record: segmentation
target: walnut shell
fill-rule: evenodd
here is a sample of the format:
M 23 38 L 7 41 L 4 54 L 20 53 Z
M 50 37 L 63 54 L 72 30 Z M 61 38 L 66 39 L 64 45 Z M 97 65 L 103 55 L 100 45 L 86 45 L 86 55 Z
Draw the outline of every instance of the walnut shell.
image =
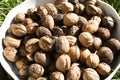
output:
M 77 26 L 73 25 L 69 30 L 69 35 L 75 36 L 78 35 L 79 31 L 79 26 Z
M 102 19 L 102 26 L 103 26 L 111 30 L 114 26 L 114 22 L 115 22 L 112 17 L 108 16 L 104 16 Z
M 98 15 L 98 16 L 102 14 L 102 12 L 101 8 L 97 7 L 94 5 L 87 5 L 85 8 L 86 13 L 91 16 L 93 16 Z
M 87 23 L 87 19 L 85 17 L 81 16 L 79 16 L 78 23 L 79 25 L 83 25 Z
M 54 15 L 54 18 L 53 16 L 55 23 L 55 25 L 60 26 L 64 25 L 63 24 L 63 16 L 66 14 L 57 13 L 59 14 Z
M 16 68 L 19 70 L 28 65 L 22 60 L 17 60 L 15 63 Z
M 88 66 L 92 68 L 96 68 L 99 64 L 100 60 L 98 56 L 99 55 L 93 54 L 91 54 L 87 57 L 86 62 L 87 66 Z
M 97 32 L 96 35 L 97 36 L 104 40 L 109 39 L 111 35 L 110 32 L 107 28 L 99 27 Z
M 58 26 L 57 26 L 53 28 L 52 32 L 54 36 L 63 36 L 64 34 L 63 30 Z
M 88 68 L 84 70 L 83 75 L 83 80 L 100 80 L 100 76 L 98 74 L 95 70 L 91 68 Z
M 68 0 L 69 2 L 75 5 L 75 4 L 79 3 L 79 0 Z
M 93 42 L 92 46 L 89 47 L 89 49 L 93 52 L 94 52 L 100 48 L 102 44 L 102 40 L 98 37 L 94 37 L 93 40 L 94 38 L 94 42 Z
M 105 46 L 109 47 L 112 51 L 115 51 L 120 50 L 120 41 L 114 38 L 112 38 L 108 40 L 105 44 Z
M 97 0 L 86 0 L 85 4 L 88 5 L 96 5 Z
M 34 58 L 35 62 L 36 62 L 44 66 L 48 66 L 50 64 L 51 60 L 49 55 L 40 51 L 37 51 L 34 56 Z
M 64 25 L 67 26 L 72 26 L 77 23 L 79 18 L 77 14 L 73 13 L 69 13 L 65 15 L 64 14 L 63 21 Z
M 70 46 L 74 46 L 77 42 L 77 38 L 73 36 L 68 35 L 67 37 L 66 35 L 66 37 L 68 41 Z
M 45 77 L 40 77 L 38 78 L 36 79 L 38 80 L 49 80 Z
M 3 41 L 4 45 L 7 47 L 11 47 L 18 48 L 20 46 L 21 40 L 14 38 L 8 35 L 8 36 L 5 37 Z
M 45 16 L 41 19 L 41 21 L 43 26 L 47 27 L 47 28 L 52 30 L 54 27 L 54 20 L 52 16 L 51 15 L 47 15 Z
M 37 50 L 38 50 L 38 45 L 39 39 L 35 38 L 32 38 L 28 40 L 25 45 L 25 48 L 28 52 L 33 53 Z
M 90 21 L 86 21 L 88 22 L 82 26 L 82 31 L 84 32 L 88 32 L 92 34 L 96 32 L 97 32 L 99 25 L 99 23 L 95 20 L 88 20 Z
M 66 80 L 80 80 L 81 75 L 81 71 L 79 67 L 79 64 L 77 63 L 73 63 L 68 71 L 66 76 Z
M 73 4 L 72 4 L 69 2 L 61 2 L 60 4 L 56 6 L 58 8 L 56 9 L 60 9 L 62 12 L 66 13 L 69 13 L 74 11 L 74 7 Z
M 79 36 L 79 38 L 78 39 L 82 46 L 83 45 L 84 47 L 88 47 L 92 45 L 94 41 L 93 37 L 90 33 L 86 32 L 82 32 Z
M 52 51 L 53 43 L 54 45 L 54 40 L 51 40 L 53 39 L 48 36 L 44 36 L 40 38 L 39 43 L 39 47 L 43 50 L 49 52 L 47 51 Z
M 17 50 L 15 48 L 11 47 L 6 47 L 3 52 L 4 57 L 9 61 L 14 62 L 17 60 Z
M 67 53 L 70 57 L 71 58 L 71 62 L 75 62 L 79 59 L 80 55 L 80 50 L 78 46 L 76 44 L 75 46 L 71 46 L 68 53 Z
M 28 76 L 27 80 L 35 80 L 37 79 L 31 76 Z
M 15 22 L 22 22 L 25 18 L 25 13 L 21 12 L 17 14 L 14 19 Z
M 18 71 L 18 75 L 23 78 L 27 76 L 28 74 L 28 69 L 27 68 L 29 67 L 26 66 L 22 68 Z
M 110 74 L 111 70 L 110 64 L 109 66 L 107 63 L 101 62 L 96 69 L 99 74 L 103 76 L 108 76 Z
M 41 26 L 37 28 L 36 33 L 37 37 L 48 36 L 52 36 L 52 33 L 51 32 L 48 28 Z
M 89 50 L 90 49 L 85 48 L 81 48 L 80 55 L 80 61 L 84 63 L 86 63 L 86 60 L 91 53 Z
M 44 71 L 44 69 L 40 64 L 34 63 L 35 64 L 31 64 L 28 69 L 29 75 L 30 75 L 35 78 L 41 77 L 43 75 Z
M 26 26 L 29 24 L 32 24 L 33 22 L 34 21 L 30 18 L 25 18 L 22 22 L 23 25 Z
M 101 47 L 97 52 L 96 54 L 99 56 L 100 60 L 100 61 L 108 63 L 108 64 L 112 62 L 114 57 L 113 53 L 111 49 L 107 47 Z
M 75 6 L 75 10 L 74 10 L 76 14 L 80 15 L 84 13 L 85 6 L 83 4 L 79 3 L 78 2 Z
M 65 80 L 65 78 L 63 74 L 64 73 L 58 72 L 60 71 L 54 71 L 56 72 L 52 72 L 50 76 L 50 80 Z
M 26 25 L 28 35 L 29 34 L 34 34 L 36 32 L 38 25 L 38 23 L 33 23 Z
M 27 15 L 30 16 L 35 12 L 37 11 L 37 8 L 29 8 L 27 11 Z
M 60 36 L 60 38 L 59 36 L 55 43 L 55 48 L 57 52 L 58 53 L 63 54 L 68 52 L 70 47 L 68 39 L 64 36 Z
M 12 32 L 15 36 L 22 37 L 26 35 L 27 34 L 27 30 L 25 26 L 21 24 L 12 24 L 11 27 Z
M 39 6 L 37 9 L 37 13 L 41 18 L 47 15 L 48 13 L 47 9 L 43 6 Z
M 48 15 L 51 15 L 52 17 L 58 13 L 58 12 L 54 4 L 52 3 L 48 3 L 43 6 L 47 9 L 48 12 Z
M 68 2 L 68 0 L 55 0 L 55 5 L 57 5 L 63 2 Z
M 25 45 L 21 45 L 18 50 L 18 51 L 21 57 L 22 56 L 26 56 L 29 52 L 27 52 L 26 48 L 25 50 Z
M 70 57 L 66 54 L 63 54 L 59 56 L 56 61 L 56 65 L 55 63 L 57 69 L 62 72 L 66 72 L 70 67 L 71 65 L 71 61 Z

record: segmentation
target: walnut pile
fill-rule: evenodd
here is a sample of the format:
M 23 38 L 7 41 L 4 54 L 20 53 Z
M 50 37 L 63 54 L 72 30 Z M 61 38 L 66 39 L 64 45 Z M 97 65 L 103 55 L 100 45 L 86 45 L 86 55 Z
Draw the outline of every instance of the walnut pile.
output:
M 97 0 L 86 0 L 83 2 L 78 1 L 80 0 L 55 0 L 55 4 L 51 3 L 47 3 L 44 5 L 39 6 L 35 8 L 29 8 L 26 13 L 21 12 L 17 14 L 13 20 L 13 23 L 11 24 L 3 41 L 4 47 L 4 49 L 3 54 L 6 60 L 13 63 L 17 70 L 18 76 L 24 80 L 81 80 L 79 79 L 86 80 L 100 80 L 102 76 L 103 77 L 107 77 L 110 73 L 111 71 L 111 67 L 110 62 L 111 64 L 114 59 L 114 53 L 119 50 L 120 50 L 120 44 L 119 40 L 116 39 L 111 36 L 111 32 L 115 27 L 115 23 L 114 19 L 110 16 L 105 14 L 103 10 L 98 6 L 95 4 L 97 4 Z

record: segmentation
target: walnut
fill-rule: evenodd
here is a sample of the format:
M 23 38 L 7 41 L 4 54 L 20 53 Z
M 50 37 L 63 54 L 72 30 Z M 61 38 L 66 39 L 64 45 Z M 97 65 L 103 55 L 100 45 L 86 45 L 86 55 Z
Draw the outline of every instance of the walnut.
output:
M 39 47 L 43 50 L 49 52 L 47 51 L 52 51 L 53 43 L 54 45 L 54 40 L 51 40 L 53 39 L 48 36 L 44 36 L 40 38 L 39 43 Z
M 101 21 L 100 17 L 97 17 L 99 21 L 99 22 L 95 19 L 96 20 L 92 20 L 92 19 L 86 22 L 87 23 L 82 26 L 82 31 L 84 32 L 88 32 L 92 34 L 96 32 L 97 32 L 97 31 L 99 27 L 100 21 Z
M 36 33 L 37 37 L 48 36 L 52 36 L 52 33 L 51 32 L 48 28 L 41 26 L 37 28 Z
M 27 11 L 27 15 L 30 16 L 35 12 L 37 11 L 37 8 L 29 8 Z
M 31 38 L 33 39 L 30 39 L 26 42 L 25 47 L 25 48 L 27 51 L 32 53 L 36 51 L 37 49 L 38 51 L 38 45 L 39 39 L 35 38 Z
M 68 52 L 70 47 L 68 39 L 64 36 L 60 36 L 60 38 L 59 36 L 55 43 L 55 46 L 57 53 L 63 54 Z
M 75 45 L 76 46 L 71 46 L 68 53 L 67 53 L 70 57 L 71 58 L 71 62 L 75 62 L 79 59 L 80 55 L 80 51 L 79 47 Z
M 25 18 L 25 13 L 21 12 L 19 14 L 18 12 L 14 19 L 15 22 L 22 22 Z
M 68 0 L 55 0 L 55 5 L 57 5 L 63 2 L 68 2 Z
M 88 68 L 84 70 L 83 75 L 83 80 L 100 80 L 100 76 L 98 74 L 95 70 L 91 68 Z
M 36 79 L 38 80 L 49 80 L 45 77 L 40 77 L 38 78 Z
M 79 0 L 67 0 L 70 2 L 75 5 L 75 4 L 79 3 Z
M 66 54 L 63 54 L 59 56 L 56 61 L 56 65 L 55 63 L 57 69 L 62 72 L 66 72 L 70 67 L 71 65 L 71 61 L 70 57 Z
M 59 36 L 57 37 L 62 36 L 64 35 L 64 34 L 63 30 L 58 26 L 57 26 L 53 28 L 52 32 L 54 36 Z
M 97 51 L 96 55 L 97 54 L 102 62 L 104 62 L 108 63 L 108 64 L 112 62 L 114 57 L 113 53 L 111 49 L 107 47 L 102 47 Z
M 76 14 L 80 15 L 84 13 L 85 6 L 83 4 L 79 3 L 78 2 L 75 6 L 75 10 L 74 10 Z
M 37 51 L 34 56 L 34 58 L 35 62 L 36 62 L 44 66 L 48 66 L 50 64 L 51 60 L 49 54 L 41 52 L 42 51 Z
M 102 26 L 103 26 L 111 30 L 114 26 L 114 22 L 115 22 L 112 17 L 108 16 L 104 16 L 102 19 Z
M 66 35 L 66 37 L 68 41 L 70 46 L 74 46 L 77 42 L 77 38 L 73 36 L 68 35 L 67 37 Z
M 11 47 L 6 47 L 3 52 L 4 57 L 9 61 L 14 62 L 17 60 L 17 50 L 15 48 Z
M 15 63 L 16 68 L 19 70 L 28 65 L 22 60 L 17 60 Z
M 91 16 L 92 16 L 99 15 L 97 16 L 102 15 L 102 11 L 101 8 L 97 7 L 94 5 L 87 5 L 85 8 L 86 13 Z
M 18 51 L 21 57 L 22 56 L 26 56 L 29 52 L 27 52 L 26 48 L 25 50 L 25 45 L 21 45 L 18 50 Z
M 86 0 L 85 4 L 86 2 L 86 5 L 96 5 L 97 1 L 98 0 Z
M 18 71 L 18 75 L 22 78 L 26 77 L 28 74 L 28 69 L 27 68 L 29 67 L 26 66 L 22 68 Z
M 26 35 L 27 34 L 27 30 L 25 26 L 21 24 L 12 24 L 11 26 L 11 30 L 14 35 L 20 37 L 22 37 Z
M 69 13 L 65 15 L 64 14 L 63 21 L 64 25 L 67 26 L 72 26 L 77 23 L 79 18 L 77 14 L 73 13 Z
M 93 52 L 94 52 L 100 48 L 102 44 L 102 40 L 98 37 L 94 37 L 93 40 L 94 38 L 94 42 L 93 42 L 92 46 L 89 47 L 89 49 Z
M 18 48 L 20 46 L 21 40 L 14 38 L 8 35 L 8 36 L 5 37 L 3 41 L 4 45 L 7 47 L 11 47 Z
M 101 62 L 96 69 L 99 74 L 103 76 L 108 76 L 110 74 L 111 70 L 110 64 L 109 66 L 107 63 L 103 62 Z
M 55 23 L 55 25 L 60 26 L 64 25 L 63 24 L 63 16 L 66 14 L 57 13 L 59 14 L 54 15 L 54 18 L 53 16 Z
M 63 74 L 64 73 L 58 72 L 60 71 L 54 71 L 56 72 L 52 72 L 50 76 L 50 80 L 65 80 L 65 78 Z
M 120 50 L 120 41 L 114 38 L 112 38 L 110 39 L 103 45 L 108 47 L 113 51 L 115 51 Z
M 91 54 L 87 57 L 86 62 L 87 66 L 91 67 L 92 68 L 96 68 L 99 64 L 100 60 L 98 56 L 98 54 L 97 56 L 94 52 L 94 54 Z
M 37 29 L 38 25 L 37 23 L 33 23 L 26 25 L 28 35 L 29 34 L 34 34 Z
M 74 7 L 73 4 L 72 4 L 69 2 L 61 2 L 60 4 L 56 6 L 57 8 L 58 9 L 65 13 L 69 13 L 74 11 Z
M 22 22 L 23 25 L 26 26 L 33 23 L 33 20 L 30 18 L 25 18 Z
M 69 33 L 69 35 L 75 36 L 78 35 L 79 31 L 79 27 L 74 25 L 70 28 Z
M 41 21 L 43 26 L 47 27 L 47 28 L 52 30 L 54 27 L 54 20 L 52 16 L 51 15 L 47 15 L 45 16 L 41 19 Z
M 40 64 L 34 63 L 35 64 L 31 64 L 28 69 L 28 71 L 31 76 L 35 78 L 41 77 L 43 75 L 44 71 L 44 69 Z
M 81 71 L 79 67 L 79 64 L 77 63 L 73 63 L 68 71 L 66 76 L 66 80 L 80 80 L 81 75 Z
M 79 25 L 83 25 L 87 23 L 87 19 L 85 17 L 81 16 L 79 16 L 78 23 Z
M 49 15 L 53 16 L 57 14 L 58 12 L 54 4 L 50 3 L 45 4 L 44 6 L 47 10 L 48 11 L 48 15 Z
M 48 13 L 47 9 L 43 6 L 39 6 L 37 9 L 37 13 L 41 18 L 47 15 Z
M 82 32 L 79 36 L 79 38 L 78 39 L 82 46 L 83 45 L 84 47 L 88 47 L 92 45 L 94 41 L 93 37 L 90 33 L 86 32 Z
M 96 35 L 97 36 L 104 40 L 109 39 L 111 35 L 110 32 L 107 28 L 99 27 L 97 32 Z
M 80 61 L 84 63 L 86 63 L 86 60 L 91 53 L 89 50 L 90 49 L 85 48 L 81 48 L 80 55 Z

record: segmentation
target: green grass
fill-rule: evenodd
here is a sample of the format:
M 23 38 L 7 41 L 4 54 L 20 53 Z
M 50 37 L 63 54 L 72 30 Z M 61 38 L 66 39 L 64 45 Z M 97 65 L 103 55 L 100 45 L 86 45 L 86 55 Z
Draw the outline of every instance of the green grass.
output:
M 3 22 L 5 18 L 5 17 L 12 8 L 24 1 L 25 0 L 0 0 L 0 27 Z M 120 16 L 120 0 L 102 0 L 108 3 L 114 7 Z M 9 80 L 8 78 L 6 79 L 6 77 L 2 77 L 6 75 L 3 74 L 4 72 L 1 68 L 0 66 L 0 80 Z M 120 69 L 113 78 L 113 80 L 120 80 Z

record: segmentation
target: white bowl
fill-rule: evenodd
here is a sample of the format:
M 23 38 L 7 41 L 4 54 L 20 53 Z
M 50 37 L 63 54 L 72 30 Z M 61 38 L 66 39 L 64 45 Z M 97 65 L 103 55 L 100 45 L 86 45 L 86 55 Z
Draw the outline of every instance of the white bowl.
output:
M 16 7 L 11 10 L 8 15 L 7 15 L 5 20 L 0 28 L 0 41 L 1 45 L 2 45 L 2 41 L 5 36 L 5 34 L 11 23 L 16 14 L 20 12 L 26 12 L 28 8 L 36 7 L 42 5 L 46 3 L 51 2 L 52 2 L 53 4 L 54 0 L 27 0 L 23 2 L 23 3 Z M 103 9 L 106 14 L 112 16 L 115 21 L 115 26 L 117 27 L 113 30 L 112 35 L 113 37 L 118 39 L 119 41 L 120 39 L 120 18 L 118 14 L 117 13 L 114 8 L 113 8 L 108 4 L 102 1 L 98 1 L 97 4 Z M 3 55 L 3 47 L 4 46 L 0 46 L 0 52 L 1 50 L 0 55 L 0 60 L 1 64 L 3 67 L 11 76 L 14 80 L 20 80 L 20 78 L 16 75 L 17 73 L 13 65 L 14 64 L 7 61 L 6 60 Z M 112 76 L 113 77 L 120 67 L 120 54 L 116 53 L 115 58 L 111 65 L 113 66 L 111 67 L 115 70 L 106 78 L 104 79 L 106 80 L 111 80 Z M 84 0 L 79 0 L 82 1 Z

